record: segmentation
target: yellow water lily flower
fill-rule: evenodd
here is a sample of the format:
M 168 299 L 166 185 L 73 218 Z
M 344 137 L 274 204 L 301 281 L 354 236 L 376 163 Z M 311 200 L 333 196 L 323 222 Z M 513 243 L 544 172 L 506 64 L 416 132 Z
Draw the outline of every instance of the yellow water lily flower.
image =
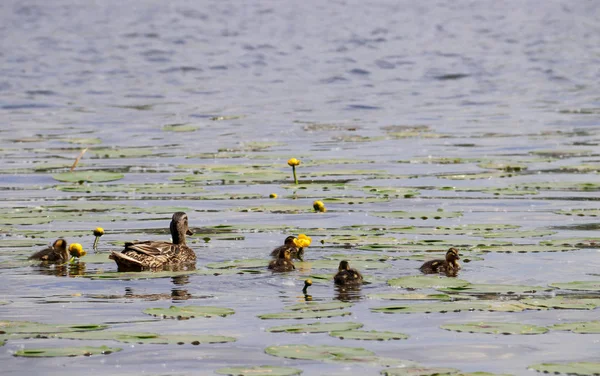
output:
M 327 210 L 323 202 L 318 200 L 316 201 L 314 201 L 313 206 L 314 210 L 318 212 L 326 212 Z
M 300 165 L 301 161 L 295 158 L 292 158 L 287 161 L 287 162 L 289 166 L 294 167 Z
M 307 294 L 307 291 L 308 287 L 312 285 L 312 280 L 310 279 L 306 279 L 304 282 L 304 286 L 302 292 L 305 294 Z
M 279 196 L 275 193 L 272 193 L 268 196 L 271 198 L 275 199 Z
M 87 253 L 83 248 L 81 244 L 77 243 L 72 243 L 69 247 L 69 252 L 71 255 L 71 256 L 80 258 L 81 257 L 85 256 Z
M 299 248 L 304 248 L 310 246 L 312 239 L 304 234 L 299 234 L 294 240 L 294 244 Z
M 104 229 L 100 227 L 96 227 L 98 228 L 94 229 L 93 233 L 95 236 L 96 237 L 93 244 L 93 249 L 97 249 L 97 245 L 101 236 L 104 235 Z

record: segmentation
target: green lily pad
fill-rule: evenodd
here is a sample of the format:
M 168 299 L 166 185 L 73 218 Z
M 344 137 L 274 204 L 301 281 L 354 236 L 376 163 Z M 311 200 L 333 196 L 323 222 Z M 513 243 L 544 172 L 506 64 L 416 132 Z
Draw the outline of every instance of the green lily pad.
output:
M 600 281 L 571 281 L 573 282 L 559 283 L 551 283 L 550 286 L 557 288 L 570 290 L 585 291 L 600 291 Z
M 439 220 L 440 219 L 455 218 L 463 216 L 462 212 L 447 212 L 443 211 L 427 212 L 417 212 L 395 211 L 389 212 L 372 212 L 371 215 L 379 217 L 387 218 L 408 219 L 420 219 L 424 220 L 431 219 Z
M 496 232 L 492 232 L 483 234 L 483 237 L 488 238 L 521 238 L 540 237 L 552 235 L 556 233 L 555 231 L 545 230 L 532 230 L 530 231 L 514 231 Z
M 420 194 L 418 190 L 410 188 L 394 187 L 383 187 L 367 186 L 361 187 L 365 193 L 372 194 L 385 197 L 401 197 L 408 198 L 416 196 Z
M 562 330 L 571 331 L 575 333 L 586 334 L 600 334 L 600 321 L 588 321 L 586 322 L 580 322 L 560 324 L 556 324 L 549 327 L 549 329 L 554 330 Z
M 168 318 L 187 319 L 197 317 L 207 317 L 207 318 L 219 316 L 223 317 L 234 314 L 234 310 L 228 308 L 209 306 L 172 306 L 168 308 L 150 308 L 143 311 L 144 313 L 155 316 L 160 316 L 164 318 Z
M 13 356 L 26 357 L 69 357 L 80 356 L 105 355 L 123 350 L 120 348 L 113 348 L 105 346 L 95 347 L 87 347 L 68 347 L 38 348 L 22 349 L 15 352 Z
M 323 345 L 319 346 L 300 345 L 292 344 L 293 345 L 271 346 L 266 348 L 265 352 L 270 355 L 293 359 L 316 360 L 342 361 L 356 361 L 366 357 L 369 358 L 374 357 L 374 353 L 363 348 L 350 347 L 330 346 Z
M 124 178 L 124 174 L 112 172 L 104 171 L 74 171 L 72 172 L 68 172 L 56 174 L 55 173 L 52 177 L 56 180 L 63 182 L 79 183 L 82 182 L 102 182 L 115 181 Z
M 440 326 L 443 329 L 452 331 L 474 333 L 501 334 L 505 335 L 512 334 L 542 334 L 548 332 L 547 328 L 538 326 L 515 323 L 493 322 L 470 322 L 472 323 L 456 324 L 448 324 Z
M 600 362 L 573 362 L 569 363 L 547 363 L 535 364 L 528 367 L 530 369 L 548 374 L 564 374 L 568 375 L 591 376 L 595 376 L 600 374 Z
M 457 375 L 461 372 L 457 369 L 449 368 L 434 368 L 417 366 L 415 367 L 386 369 L 381 371 L 381 374 L 387 376 L 436 376 Z
M 302 370 L 294 368 L 288 367 L 270 366 L 264 365 L 263 366 L 231 367 L 222 368 L 215 370 L 215 373 L 224 375 L 239 376 L 277 376 L 300 375 L 302 372 Z
M 573 209 L 569 210 L 558 210 L 553 213 L 560 214 L 570 216 L 577 216 L 581 217 L 585 216 L 594 217 L 599 217 L 600 215 L 600 209 Z
M 371 294 L 367 296 L 372 299 L 393 300 L 429 300 L 450 301 L 455 298 L 451 296 L 446 294 L 429 294 L 407 293 L 382 293 L 378 294 Z
M 297 310 L 308 311 L 325 311 L 330 310 L 343 309 L 351 307 L 353 303 L 339 302 L 318 303 L 312 302 L 308 302 L 304 303 L 300 303 L 295 305 L 285 307 L 286 310 L 299 311 Z
M 204 335 L 186 334 L 182 335 L 172 334 L 161 334 L 142 332 L 133 332 L 99 331 L 97 332 L 59 333 L 56 337 L 67 339 L 92 340 L 112 340 L 127 343 L 136 343 L 141 344 L 145 343 L 156 344 L 192 344 L 194 345 L 212 343 L 220 343 L 235 342 L 236 338 L 216 335 Z
M 410 289 L 431 288 L 439 289 L 453 287 L 463 287 L 469 285 L 468 281 L 455 278 L 450 278 L 438 276 L 408 276 L 404 277 L 396 278 L 387 281 L 390 286 Z
M 405 334 L 387 331 L 379 331 L 371 330 L 373 331 L 355 330 L 345 330 L 343 331 L 335 331 L 329 332 L 330 336 L 337 337 L 341 339 L 369 340 L 375 340 L 379 341 L 390 340 L 398 340 L 407 339 L 409 336 Z
M 548 298 L 531 298 L 523 299 L 522 302 L 529 305 L 543 307 L 547 308 L 564 309 L 594 309 L 600 306 L 600 298 L 571 298 L 559 296 L 560 297 Z
M 162 129 L 163 131 L 180 132 L 192 132 L 197 131 L 198 127 L 187 124 L 167 124 L 169 125 L 164 125 Z
M 550 191 L 568 191 L 585 192 L 596 191 L 600 190 L 600 184 L 596 183 L 584 183 L 564 181 L 558 181 L 556 182 L 531 182 L 515 184 L 511 187 L 518 190 L 527 190 Z
M 438 313 L 457 312 L 480 311 L 518 312 L 525 310 L 536 309 L 543 309 L 539 307 L 526 304 L 516 301 L 474 301 L 471 300 L 467 301 L 436 302 L 432 303 L 423 303 L 403 305 L 399 304 L 391 306 L 387 306 L 370 309 L 374 312 L 387 313 Z
M 269 263 L 269 259 L 245 259 L 243 260 L 233 260 L 206 264 L 205 266 L 210 269 L 219 269 L 242 268 L 246 269 L 255 268 L 263 268 L 267 267 Z
M 337 270 L 339 266 L 339 260 L 322 260 L 307 261 L 295 263 L 297 268 L 316 269 L 333 269 Z M 391 264 L 386 263 L 378 261 L 363 261 L 358 260 L 354 261 L 350 261 L 350 266 L 358 270 L 383 269 L 390 268 Z
M 344 331 L 361 328 L 363 325 L 362 323 L 350 322 L 332 322 L 328 323 L 318 322 L 313 323 L 293 325 L 279 326 L 268 328 L 267 331 L 272 332 L 302 333 L 326 333 L 334 331 Z
M 455 287 L 439 288 L 438 290 L 448 293 L 484 294 L 501 294 L 512 295 L 533 294 L 542 291 L 549 291 L 553 290 L 550 288 L 539 286 L 511 285 L 494 284 L 467 284 L 469 285 Z
M 92 324 L 82 324 L 78 325 L 60 324 L 47 324 L 34 322 L 20 321 L 0 321 L 0 331 L 9 334 L 17 333 L 24 334 L 43 334 L 56 333 L 77 332 L 94 331 L 106 329 L 108 325 Z
M 339 317 L 344 316 L 351 315 L 351 312 L 336 310 L 329 310 L 325 311 L 292 311 L 276 313 L 259 315 L 258 317 L 265 320 L 268 319 L 313 319 L 333 317 Z

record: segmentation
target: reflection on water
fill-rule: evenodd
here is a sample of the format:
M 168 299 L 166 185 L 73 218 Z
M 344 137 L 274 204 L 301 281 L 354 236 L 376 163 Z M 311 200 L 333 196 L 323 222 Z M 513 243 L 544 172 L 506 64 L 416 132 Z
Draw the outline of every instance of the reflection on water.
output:
M 362 285 L 356 285 L 346 286 L 338 285 L 334 285 L 335 293 L 335 297 L 336 299 L 344 302 L 357 301 L 362 299 L 361 290 Z
M 36 265 L 32 265 L 32 270 L 36 273 L 42 275 L 51 275 L 61 277 L 78 277 L 86 275 L 86 266 L 85 262 L 77 261 L 73 263 L 56 264 L 45 262 Z

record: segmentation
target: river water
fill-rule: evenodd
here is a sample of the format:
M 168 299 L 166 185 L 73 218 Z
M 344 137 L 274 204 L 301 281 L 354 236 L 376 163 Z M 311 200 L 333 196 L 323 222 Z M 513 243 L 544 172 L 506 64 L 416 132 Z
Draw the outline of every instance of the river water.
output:
M 113 341 L 9 338 L 0 354 L 4 374 L 212 374 L 221 367 L 269 365 L 299 368 L 307 375 L 380 374 L 386 363 L 292 359 L 265 354 L 266 347 L 293 344 L 363 347 L 381 357 L 414 361 L 426 367 L 450 367 L 466 372 L 532 374 L 528 367 L 537 363 L 598 361 L 600 335 L 555 331 L 532 336 L 465 333 L 440 329 L 441 324 L 485 321 L 549 325 L 597 319 L 598 310 L 529 310 L 521 312 L 472 312 L 385 314 L 370 310 L 399 302 L 377 299 L 373 294 L 420 292 L 389 286 L 385 280 L 418 274 L 421 261 L 405 258 L 425 250 L 442 251 L 455 244 L 468 259 L 458 277 L 474 284 L 512 284 L 548 287 L 552 283 L 598 280 L 600 259 L 596 245 L 600 157 L 600 4 L 593 1 L 500 2 L 444 1 L 138 1 L 4 1 L 0 2 L 0 210 L 4 218 L 0 228 L 0 281 L 1 319 L 58 324 L 110 324 L 109 330 L 233 336 L 236 342 L 194 345 L 128 344 Z M 139 279 L 87 277 L 117 271 L 105 254 L 132 239 L 166 239 L 171 213 L 186 210 L 196 234 L 189 243 L 197 251 L 199 273 L 181 277 Z M 309 323 L 315 320 L 263 320 L 257 317 L 305 300 L 301 288 L 306 277 L 315 281 L 309 292 L 315 302 L 351 301 L 350 315 L 320 321 L 363 323 L 365 330 L 395 331 L 410 335 L 406 340 L 376 341 L 343 340 L 323 334 L 269 333 L 271 326 Z M 302 232 L 313 238 L 306 261 L 346 258 L 355 261 L 370 283 L 358 291 L 345 292 L 314 276 L 335 272 L 335 267 L 299 262 L 297 271 L 281 275 L 242 265 L 239 273 L 216 275 L 206 265 L 230 260 L 263 259 L 288 235 Z M 92 254 L 81 268 L 44 267 L 22 261 L 26 256 L 61 236 L 81 243 Z M 206 305 L 233 308 L 234 316 L 163 321 L 142 313 L 143 309 L 172 305 Z M 13 355 L 22 348 L 106 345 L 124 349 L 112 354 L 87 357 L 24 358 Z M 124 178 L 110 183 L 67 184 L 54 178 L 67 171 L 83 148 L 88 148 L 75 171 L 123 172 Z M 439 227 L 473 226 L 480 224 L 495 226 L 496 235 L 468 230 L 440 234 Z M 298 170 L 302 188 L 294 187 L 286 161 L 293 156 L 303 161 Z M 544 241 L 567 239 L 571 252 L 547 252 Z M 92 228 L 105 228 L 98 252 L 92 252 Z M 315 199 L 326 199 L 327 213 L 312 213 Z M 396 190 L 390 197 L 371 193 L 372 185 Z M 532 252 L 503 248 L 515 244 L 540 246 Z M 388 213 L 401 210 L 416 213 L 417 220 Z M 439 212 L 461 214 L 433 219 Z M 481 253 L 485 245 L 501 251 Z

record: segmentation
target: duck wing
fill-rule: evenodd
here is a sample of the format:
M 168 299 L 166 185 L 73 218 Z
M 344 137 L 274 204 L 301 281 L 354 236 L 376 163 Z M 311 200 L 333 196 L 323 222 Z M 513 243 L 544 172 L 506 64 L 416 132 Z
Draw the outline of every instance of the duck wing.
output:
M 141 242 L 131 242 L 125 243 L 125 248 L 123 252 L 127 252 L 132 251 L 154 257 L 164 255 L 172 255 L 177 253 L 178 247 L 177 245 L 169 242 L 151 241 L 143 241 Z

